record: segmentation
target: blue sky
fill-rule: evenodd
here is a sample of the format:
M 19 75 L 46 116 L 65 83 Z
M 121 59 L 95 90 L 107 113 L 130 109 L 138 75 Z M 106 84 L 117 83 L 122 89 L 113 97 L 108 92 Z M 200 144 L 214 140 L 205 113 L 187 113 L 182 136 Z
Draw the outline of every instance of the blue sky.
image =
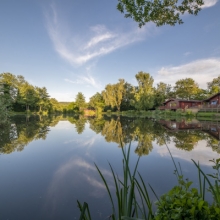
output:
M 116 10 L 117 0 L 31 0 L 0 0 L 0 72 L 10 72 L 16 75 L 23 75 L 27 81 L 36 86 L 47 88 L 50 95 L 60 101 L 74 101 L 77 93 L 82 92 L 87 99 L 97 92 L 101 92 L 108 83 L 116 83 L 121 77 L 131 84 L 136 85 L 135 75 L 140 71 L 150 73 L 154 79 L 155 85 L 161 81 L 173 85 L 179 79 L 190 77 L 194 79 L 202 88 L 206 88 L 206 83 L 220 75 L 220 2 L 216 0 L 206 0 L 204 8 L 197 16 L 183 15 L 184 24 L 172 27 L 168 26 L 156 27 L 153 23 L 149 23 L 140 29 L 137 24 L 131 19 L 126 18 Z

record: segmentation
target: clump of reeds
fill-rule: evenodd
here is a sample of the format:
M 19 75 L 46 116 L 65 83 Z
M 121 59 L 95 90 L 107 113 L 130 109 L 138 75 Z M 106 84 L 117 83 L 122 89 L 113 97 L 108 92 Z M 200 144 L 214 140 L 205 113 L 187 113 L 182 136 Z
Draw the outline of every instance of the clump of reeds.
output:
M 146 185 L 141 175 L 137 171 L 138 164 L 140 159 L 140 156 L 137 161 L 133 173 L 129 166 L 131 143 L 126 151 L 126 147 L 122 148 L 123 158 L 123 177 L 121 180 L 115 172 L 110 163 L 109 164 L 114 182 L 116 197 L 116 201 L 114 202 L 113 197 L 108 184 L 104 176 L 98 166 L 95 164 L 97 170 L 107 190 L 111 203 L 112 210 L 109 219 L 116 220 L 149 220 L 156 219 L 154 220 L 175 219 L 185 219 L 184 216 L 190 216 L 190 219 L 205 219 L 198 216 L 202 216 L 206 219 L 215 220 L 220 219 L 220 185 L 219 187 L 220 177 L 219 173 L 220 165 L 220 159 L 211 161 L 215 163 L 213 167 L 217 172 L 213 175 L 206 175 L 201 169 L 199 164 L 192 160 L 198 170 L 199 178 L 199 191 L 194 188 L 190 188 L 192 182 L 184 181 L 180 165 L 180 163 L 178 168 L 167 145 L 167 147 L 175 168 L 175 173 L 178 180 L 178 185 L 176 186 L 160 198 L 156 194 L 151 186 L 149 185 L 150 188 L 158 200 L 156 204 L 159 209 L 154 213 L 153 208 Z M 83 206 L 77 199 L 78 206 L 81 213 L 79 220 L 92 220 L 88 204 L 84 201 Z M 211 206 L 205 201 L 206 183 L 207 182 L 209 186 L 209 190 L 213 195 L 214 202 Z M 183 204 L 186 199 L 195 201 L 191 206 L 186 202 L 184 207 Z M 207 176 L 214 178 L 214 183 L 213 185 Z M 138 203 L 137 198 L 139 196 L 140 203 Z M 137 173 L 139 178 L 135 178 Z M 178 213 L 178 215 L 174 215 L 174 213 Z M 172 203 L 173 200 L 175 204 Z

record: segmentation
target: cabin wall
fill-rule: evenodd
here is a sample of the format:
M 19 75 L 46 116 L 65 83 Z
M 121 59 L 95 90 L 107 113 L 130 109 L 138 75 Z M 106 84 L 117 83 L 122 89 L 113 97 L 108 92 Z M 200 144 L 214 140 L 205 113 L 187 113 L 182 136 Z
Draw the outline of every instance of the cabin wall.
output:
M 200 107 L 201 106 L 201 102 L 188 102 L 180 101 L 180 107 L 183 109 L 193 107 Z
M 215 96 L 208 101 L 208 104 L 213 105 L 219 105 L 220 103 L 220 94 L 219 94 Z

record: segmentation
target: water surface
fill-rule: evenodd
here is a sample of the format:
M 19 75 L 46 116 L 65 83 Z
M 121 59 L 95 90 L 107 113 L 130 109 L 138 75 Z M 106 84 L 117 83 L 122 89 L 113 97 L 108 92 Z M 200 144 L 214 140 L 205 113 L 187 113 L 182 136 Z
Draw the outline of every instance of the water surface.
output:
M 0 127 L 0 219 L 20 220 L 31 219 L 79 219 L 79 212 L 76 201 L 87 202 L 92 213 L 93 219 L 106 219 L 111 213 L 110 203 L 104 186 L 95 168 L 94 163 L 98 165 L 107 179 L 111 189 L 114 189 L 108 162 L 110 162 L 120 177 L 122 176 L 122 160 L 121 143 L 127 148 L 131 141 L 131 170 L 140 155 L 141 157 L 138 169 L 146 182 L 151 184 L 159 196 L 171 189 L 178 181 L 173 173 L 174 169 L 167 147 L 169 147 L 176 162 L 180 162 L 184 176 L 194 182 L 194 187 L 198 185 L 197 171 L 191 160 L 199 161 L 205 173 L 212 173 L 210 158 L 219 158 L 219 122 L 178 121 L 128 118 L 105 118 L 60 117 L 15 117 L 11 119 L 10 123 Z M 156 200 L 151 192 L 152 200 Z

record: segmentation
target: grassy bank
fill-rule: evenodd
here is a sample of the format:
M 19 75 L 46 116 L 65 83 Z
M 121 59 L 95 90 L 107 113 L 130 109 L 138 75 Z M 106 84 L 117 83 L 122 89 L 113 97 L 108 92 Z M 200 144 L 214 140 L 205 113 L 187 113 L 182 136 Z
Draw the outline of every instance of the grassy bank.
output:
M 211 120 L 216 119 L 220 119 L 220 115 L 219 113 L 207 112 L 198 112 L 196 113 L 189 110 L 184 111 L 180 110 L 175 111 L 167 110 L 162 111 L 160 110 L 153 110 L 143 111 L 130 110 L 126 111 L 118 112 L 113 112 L 109 111 L 102 113 L 108 116 L 114 115 L 132 117 L 144 117 L 163 118 L 179 118 L 183 117 L 192 118 L 197 118 L 203 120 L 207 120 L 205 119 Z

